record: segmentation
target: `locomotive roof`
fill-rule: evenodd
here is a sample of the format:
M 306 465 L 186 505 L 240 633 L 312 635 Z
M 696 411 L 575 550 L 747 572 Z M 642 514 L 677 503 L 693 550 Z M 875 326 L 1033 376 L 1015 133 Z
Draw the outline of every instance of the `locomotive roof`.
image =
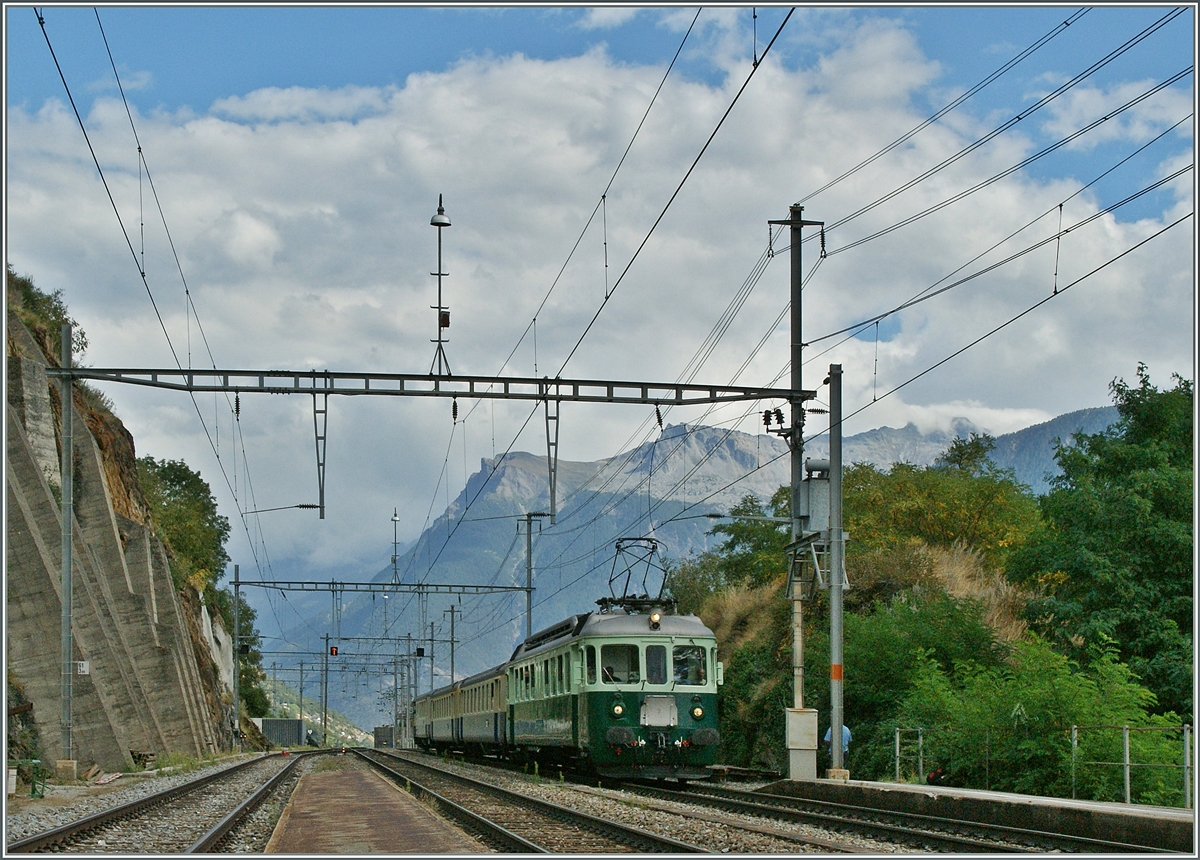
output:
M 564 640 L 598 637 L 651 635 L 658 636 L 694 636 L 710 637 L 715 634 L 695 615 L 677 615 L 662 613 L 659 630 L 650 630 L 648 614 L 632 614 L 619 609 L 604 613 L 592 612 L 582 616 L 573 616 L 530 637 L 517 647 L 510 660 L 561 644 Z
M 712 637 L 713 633 L 695 614 L 677 615 L 663 613 L 658 630 L 650 630 L 648 614 L 630 613 L 618 608 L 604 613 L 592 612 L 582 615 L 571 616 L 534 634 L 518 645 L 509 660 L 499 665 L 437 689 L 431 694 L 436 696 L 455 688 L 462 688 L 503 673 L 509 662 L 523 656 L 558 646 L 569 640 L 599 637 L 651 636 Z M 431 693 L 416 697 L 423 700 Z

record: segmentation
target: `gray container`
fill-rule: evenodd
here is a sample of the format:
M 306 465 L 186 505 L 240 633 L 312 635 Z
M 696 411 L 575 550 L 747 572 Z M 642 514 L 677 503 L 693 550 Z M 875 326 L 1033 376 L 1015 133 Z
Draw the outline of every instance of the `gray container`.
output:
M 303 719 L 262 718 L 262 732 L 264 736 L 271 744 L 281 747 L 303 746 L 305 730 Z
M 379 749 L 390 749 L 394 748 L 394 727 L 390 725 L 385 726 L 378 726 L 374 728 L 374 748 Z

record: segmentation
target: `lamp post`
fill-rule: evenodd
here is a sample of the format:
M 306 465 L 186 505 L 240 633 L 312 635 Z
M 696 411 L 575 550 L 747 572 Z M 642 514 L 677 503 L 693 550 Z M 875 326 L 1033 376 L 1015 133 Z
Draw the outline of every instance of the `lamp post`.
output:
M 444 351 L 443 344 L 449 341 L 443 340 L 443 330 L 450 327 L 450 316 L 448 308 L 442 305 L 442 278 L 449 274 L 442 271 L 442 229 L 451 226 L 450 219 L 445 213 L 442 203 L 442 195 L 439 193 L 439 202 L 437 212 L 431 219 L 430 224 L 438 229 L 438 263 L 437 272 L 431 273 L 437 277 L 438 289 L 436 310 L 437 316 L 437 336 L 435 340 L 436 346 L 434 361 L 431 367 L 430 375 L 451 375 L 449 363 Z
M 392 581 L 395 585 L 399 583 L 397 566 L 398 562 L 398 524 L 399 520 L 398 513 L 398 509 L 395 507 L 392 519 L 393 525 L 393 545 L 392 562 L 393 572 Z

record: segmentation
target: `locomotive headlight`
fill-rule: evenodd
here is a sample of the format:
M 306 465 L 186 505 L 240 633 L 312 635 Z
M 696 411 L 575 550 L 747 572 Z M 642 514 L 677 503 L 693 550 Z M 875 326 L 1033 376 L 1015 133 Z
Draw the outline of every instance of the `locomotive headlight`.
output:
M 625 709 L 623 703 L 619 701 L 613 703 L 612 708 L 612 712 L 615 717 L 621 717 L 624 713 Z
M 696 720 L 700 720 L 704 717 L 704 712 L 703 708 L 699 705 L 694 705 L 691 710 L 691 716 Z
M 649 615 L 650 627 L 651 630 L 659 630 L 662 614 L 658 611 L 654 611 Z

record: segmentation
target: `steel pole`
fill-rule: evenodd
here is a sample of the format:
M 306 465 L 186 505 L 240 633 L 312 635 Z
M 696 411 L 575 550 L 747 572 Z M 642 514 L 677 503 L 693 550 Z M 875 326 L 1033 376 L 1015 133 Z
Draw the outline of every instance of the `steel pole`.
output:
M 843 698 L 843 617 L 844 547 L 842 522 L 842 365 L 832 363 L 829 368 L 830 448 L 830 654 L 831 742 L 832 769 L 845 768 L 842 737 L 844 721 Z
M 525 518 L 526 522 L 527 551 L 526 556 L 526 634 L 527 640 L 532 634 L 532 548 L 531 533 L 532 515 L 527 513 Z
M 73 384 L 70 376 L 63 376 L 61 383 L 61 558 L 62 563 L 61 584 L 61 654 L 62 666 L 61 689 L 61 739 L 63 759 L 73 760 L 73 673 L 74 669 L 72 624 L 73 582 L 73 450 Z M 65 371 L 72 366 L 72 326 L 64 323 L 61 328 L 61 365 Z
M 240 624 L 239 617 L 240 587 L 239 566 L 234 564 L 234 606 L 233 669 L 234 736 L 234 747 L 240 749 Z
M 321 718 L 322 735 L 321 744 L 322 747 L 327 746 L 327 706 L 328 676 L 329 634 L 326 634 L 322 666 L 321 695 L 321 705 L 322 709 Z
M 1192 770 L 1191 751 L 1191 726 L 1186 723 L 1183 728 L 1184 759 L 1183 782 L 1184 804 L 1185 808 L 1192 809 L 1191 783 Z
M 803 479 L 803 442 L 804 408 L 802 390 L 803 339 L 802 334 L 802 244 L 803 206 L 793 205 L 789 208 L 790 224 L 790 296 L 791 428 L 788 438 L 790 448 L 792 543 L 799 541 L 803 534 L 807 510 L 801 510 L 801 486 Z M 794 588 L 792 601 L 793 647 L 793 708 L 804 708 L 803 611 L 800 595 Z

